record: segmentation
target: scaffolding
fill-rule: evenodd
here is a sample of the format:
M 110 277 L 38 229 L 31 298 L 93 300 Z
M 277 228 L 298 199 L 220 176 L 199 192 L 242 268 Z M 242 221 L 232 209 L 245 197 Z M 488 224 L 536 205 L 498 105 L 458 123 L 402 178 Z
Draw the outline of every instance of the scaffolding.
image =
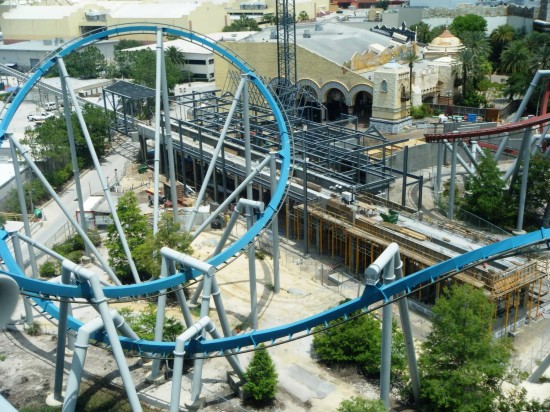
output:
M 289 213 L 285 218 L 287 231 L 286 236 L 292 240 L 305 242 L 305 236 L 310 246 L 310 251 L 321 257 L 333 259 L 335 263 L 341 262 L 344 271 L 359 282 L 363 282 L 363 270 L 370 265 L 390 243 L 395 242 L 399 244 L 405 274 L 413 273 L 456 256 L 451 245 L 446 249 L 431 244 L 432 240 L 424 233 L 394 224 L 388 224 L 376 218 L 382 208 L 374 203 L 394 207 L 400 213 L 414 219 L 419 217 L 405 208 L 387 201 L 374 202 L 373 196 L 359 199 L 355 205 L 346 205 L 338 199 L 332 199 L 326 202 L 315 202 L 308 204 L 307 215 L 307 234 L 304 234 L 304 225 L 303 204 L 296 204 L 286 209 Z M 495 311 L 492 315 L 491 330 L 496 336 L 514 332 L 523 324 L 540 316 L 541 294 L 536 292 L 542 290 L 543 279 L 547 276 L 549 265 L 549 253 L 542 253 L 535 248 L 532 253 L 524 254 L 510 262 L 502 260 L 491 261 L 469 268 L 453 276 L 453 280 L 483 289 L 490 300 L 495 303 Z M 421 306 L 428 308 L 438 299 L 441 292 L 442 282 L 434 283 L 429 282 L 412 292 L 411 297 Z M 458 227 L 458 235 L 463 236 L 472 236 L 472 241 L 487 238 L 473 231 L 467 232 Z

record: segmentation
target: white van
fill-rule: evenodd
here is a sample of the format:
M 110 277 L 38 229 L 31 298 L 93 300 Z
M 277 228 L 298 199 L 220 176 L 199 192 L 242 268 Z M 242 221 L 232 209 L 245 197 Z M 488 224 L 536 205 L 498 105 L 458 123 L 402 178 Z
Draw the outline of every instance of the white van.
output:
M 44 107 L 47 111 L 51 111 L 56 109 L 57 107 L 56 102 L 45 102 Z

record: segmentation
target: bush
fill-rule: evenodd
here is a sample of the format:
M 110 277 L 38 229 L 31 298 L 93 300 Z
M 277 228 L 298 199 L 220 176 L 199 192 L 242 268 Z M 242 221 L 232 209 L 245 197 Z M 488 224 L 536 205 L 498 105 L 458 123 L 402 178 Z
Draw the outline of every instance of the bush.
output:
M 380 372 L 381 360 L 382 332 L 380 322 L 368 313 L 341 324 L 342 319 L 331 321 L 328 328 L 322 326 L 316 327 L 312 346 L 313 352 L 321 362 L 331 365 L 351 366 L 355 365 L 359 367 L 362 373 L 372 377 L 378 377 Z M 406 359 L 404 341 L 401 331 L 397 329 L 395 321 L 393 322 L 391 366 L 394 377 L 399 377 L 406 368 Z M 360 313 L 356 312 L 349 315 L 351 317 Z
M 61 270 L 59 262 L 53 260 L 49 260 L 39 267 L 39 275 L 45 278 L 52 278 L 59 275 Z
M 26 332 L 31 336 L 38 336 L 42 334 L 42 329 L 40 325 L 40 324 L 33 322 L 32 324 L 27 327 Z
M 421 119 L 427 117 L 432 116 L 434 112 L 430 106 L 426 104 L 422 104 L 421 106 L 411 106 L 410 111 L 410 115 L 415 119 Z
M 141 339 L 150 340 L 154 340 L 154 332 L 156 321 L 156 305 L 151 303 L 139 314 L 134 313 L 128 308 L 122 308 L 119 312 L 124 318 L 126 322 Z M 183 332 L 183 326 L 177 319 L 167 316 L 166 316 L 164 321 L 163 334 L 163 341 L 172 342 Z
M 342 401 L 336 411 L 339 412 L 387 412 L 384 404 L 381 400 L 371 399 L 369 400 L 364 398 L 358 397 L 353 397 L 350 399 Z
M 90 229 L 87 231 L 87 235 L 93 245 L 97 247 L 101 245 L 101 237 L 99 231 L 96 229 Z M 84 248 L 84 243 L 83 246 Z
M 275 397 L 277 388 L 278 378 L 276 370 L 271 358 L 263 344 L 261 344 L 258 350 L 255 351 L 252 359 L 245 373 L 245 384 L 242 386 L 245 393 L 253 398 L 255 402 L 264 404 L 270 402 Z

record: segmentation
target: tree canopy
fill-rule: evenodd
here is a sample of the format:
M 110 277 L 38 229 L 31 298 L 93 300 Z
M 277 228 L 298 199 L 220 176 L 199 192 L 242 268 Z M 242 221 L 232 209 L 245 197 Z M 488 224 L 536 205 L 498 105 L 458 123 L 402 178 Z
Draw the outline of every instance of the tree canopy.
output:
M 98 48 L 94 46 L 89 46 L 80 51 L 67 55 L 64 59 L 67 71 L 69 76 L 84 79 L 90 79 L 97 78 L 102 76 L 107 66 L 107 63 L 105 58 Z
M 486 32 L 487 26 L 487 21 L 481 16 L 473 14 L 466 14 L 454 18 L 453 21 L 449 27 L 449 31 L 456 36 L 462 40 L 465 32 Z
M 148 228 L 146 216 L 142 214 L 139 208 L 136 196 L 133 191 L 127 191 L 119 198 L 116 210 L 130 250 L 134 250 L 146 240 Z M 108 237 L 106 243 L 109 254 L 109 264 L 122 283 L 133 282 L 133 277 L 120 238 L 119 234 L 114 223 L 107 226 Z
M 468 179 L 466 183 L 466 195 L 464 198 L 464 209 L 495 224 L 501 224 L 506 222 L 510 212 L 506 210 L 510 203 L 506 198 L 504 190 L 506 183 L 502 180 L 500 171 L 497 164 L 492 155 L 489 151 L 484 151 L 485 154 L 479 162 L 476 171 L 476 175 Z
M 512 349 L 510 341 L 506 339 L 493 339 L 489 331 L 495 307 L 487 298 L 481 289 L 476 289 L 468 285 L 456 285 L 445 289 L 433 308 L 433 316 L 432 330 L 423 344 L 419 362 L 422 386 L 421 397 L 426 409 L 433 411 L 490 411 L 500 392 L 500 386 L 505 376 Z
M 156 236 L 154 236 L 152 230 L 148 230 L 146 237 L 133 251 L 133 256 L 140 271 L 148 277 L 157 278 L 160 273 L 161 256 L 159 252 L 162 247 L 168 247 L 178 251 L 189 255 L 193 253 L 191 246 L 191 235 L 187 232 L 180 231 L 181 227 L 179 222 L 174 221 L 171 213 L 165 212 L 161 217 Z
M 239 19 L 233 22 L 229 25 L 224 27 L 222 31 L 225 32 L 253 31 L 260 31 L 257 21 L 255 19 L 248 17 L 242 14 Z

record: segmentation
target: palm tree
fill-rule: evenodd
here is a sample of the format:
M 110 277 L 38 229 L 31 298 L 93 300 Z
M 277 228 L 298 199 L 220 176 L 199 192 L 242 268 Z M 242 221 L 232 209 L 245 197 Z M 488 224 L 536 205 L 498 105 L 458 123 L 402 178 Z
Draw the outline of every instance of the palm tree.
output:
M 431 35 L 430 27 L 427 23 L 423 22 L 419 23 L 411 26 L 410 29 L 416 32 L 416 41 L 422 43 L 428 43 L 432 40 Z
M 417 55 L 413 48 L 403 55 L 402 60 L 406 62 L 408 64 L 409 68 L 409 96 L 412 100 L 412 86 L 413 72 L 413 68 L 414 64 L 420 61 L 421 57 Z
M 467 84 L 468 78 L 472 72 L 473 72 L 476 60 L 476 56 L 472 50 L 466 48 L 461 50 L 457 57 L 461 65 L 462 77 L 462 95 L 464 99 L 467 95 Z
M 529 67 L 529 62 L 531 61 L 532 55 L 526 46 L 525 41 L 517 40 L 509 43 L 504 49 L 501 55 L 501 69 L 507 73 L 514 73 L 527 71 Z
M 489 41 L 484 32 L 476 31 L 472 31 L 470 32 L 464 32 L 462 41 L 465 48 L 470 49 L 476 57 L 486 58 L 489 53 L 490 49 Z
M 546 44 L 541 47 L 535 50 L 532 56 L 531 66 L 534 71 L 539 70 L 546 70 L 550 69 L 550 45 Z
M 171 62 L 177 66 L 185 65 L 187 62 L 185 55 L 180 49 L 175 46 L 170 46 L 166 48 L 166 58 L 171 61 Z

